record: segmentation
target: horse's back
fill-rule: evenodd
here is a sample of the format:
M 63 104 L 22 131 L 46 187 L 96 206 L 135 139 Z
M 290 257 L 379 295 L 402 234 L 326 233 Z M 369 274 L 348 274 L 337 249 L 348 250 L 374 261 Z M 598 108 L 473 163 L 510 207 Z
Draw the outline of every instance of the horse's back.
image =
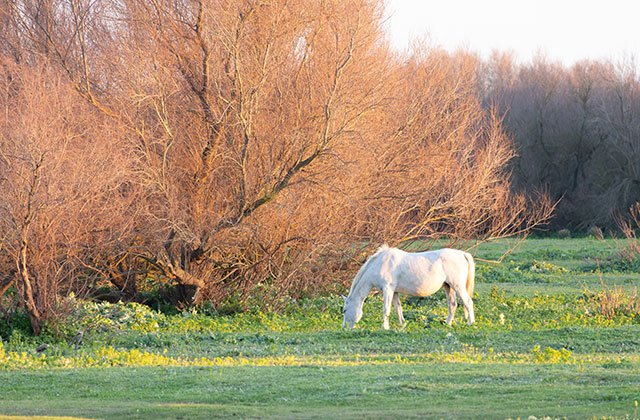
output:
M 394 287 L 401 293 L 412 295 L 427 296 L 437 292 L 445 282 L 455 287 L 460 286 L 464 287 L 466 281 L 468 266 L 464 251 L 448 248 L 430 251 L 411 253 L 391 248 L 388 257 L 388 262 L 393 263 L 394 267 L 388 267 L 393 273 Z
M 397 249 L 390 249 L 385 256 L 385 260 L 382 265 L 382 272 L 383 276 L 393 289 L 403 294 L 419 296 L 428 296 L 439 290 L 444 282 L 446 277 L 437 251 L 419 252 L 415 253 L 407 252 Z
M 437 250 L 414 253 L 406 253 L 408 257 L 415 256 L 415 258 L 421 258 L 431 262 L 441 264 L 445 267 L 455 267 L 462 266 L 466 267 L 466 263 L 465 252 L 460 250 L 449 248 L 443 248 Z
M 465 251 L 449 248 L 445 248 L 431 252 L 438 253 L 438 257 L 444 260 L 453 264 L 462 263 L 466 264 Z

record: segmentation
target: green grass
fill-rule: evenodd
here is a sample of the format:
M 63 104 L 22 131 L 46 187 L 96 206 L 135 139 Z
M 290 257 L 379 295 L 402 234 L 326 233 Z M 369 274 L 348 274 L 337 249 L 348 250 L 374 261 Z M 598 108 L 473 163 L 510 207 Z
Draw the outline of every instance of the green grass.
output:
M 400 329 L 394 318 L 391 331 L 381 331 L 381 297 L 372 294 L 365 304 L 363 320 L 355 331 L 341 331 L 341 299 L 337 296 L 300 300 L 278 315 L 257 310 L 228 316 L 215 316 L 196 310 L 168 316 L 138 305 L 78 304 L 78 310 L 62 324 L 49 326 L 45 335 L 36 339 L 15 329 L 0 347 L 0 415 L 67 416 L 101 418 L 209 418 L 213 417 L 364 418 L 410 417 L 431 418 L 517 418 L 538 417 L 597 418 L 638 418 L 640 395 L 640 316 L 634 303 L 639 280 L 635 263 L 621 262 L 617 254 L 619 241 L 586 239 L 529 239 L 499 265 L 479 262 L 475 300 L 477 324 L 466 326 L 460 307 L 453 327 L 445 326 L 446 302 L 442 292 L 428 298 L 403 298 L 403 305 L 408 324 Z M 475 255 L 484 260 L 498 259 L 511 243 L 507 240 L 480 246 Z M 616 304 L 609 313 L 601 311 L 608 291 L 618 292 Z M 77 349 L 66 342 L 79 329 L 85 330 L 84 342 Z M 37 355 L 33 349 L 44 341 L 50 345 L 44 355 Z
M 638 417 L 633 398 L 640 387 L 637 365 L 588 368 L 569 365 L 461 364 L 432 364 L 329 367 L 325 366 L 271 367 L 267 366 L 154 368 L 120 368 L 13 372 L 2 377 L 2 408 L 4 413 L 117 418 L 129 417 L 144 418 L 172 417 L 195 418 L 228 417 L 234 415 L 243 417 L 390 418 L 414 417 L 471 418 L 526 418 L 531 415 L 576 418 L 612 416 Z

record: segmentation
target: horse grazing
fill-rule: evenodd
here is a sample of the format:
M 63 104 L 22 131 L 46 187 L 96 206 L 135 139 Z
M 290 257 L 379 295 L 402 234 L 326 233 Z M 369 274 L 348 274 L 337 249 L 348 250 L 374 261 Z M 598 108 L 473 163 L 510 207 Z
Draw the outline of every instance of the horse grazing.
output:
M 382 291 L 384 304 L 383 317 L 383 329 L 389 329 L 389 316 L 392 303 L 395 307 L 401 325 L 405 323 L 399 298 L 399 293 L 414 296 L 430 296 L 444 286 L 448 304 L 448 316 L 446 322 L 451 325 L 457 305 L 456 292 L 463 302 L 465 315 L 470 326 L 475 320 L 472 297 L 474 288 L 475 264 L 471 255 L 464 251 L 446 248 L 434 251 L 411 253 L 383 245 L 364 263 L 354 278 L 349 294 L 345 299 L 343 327 L 347 326 L 352 329 L 361 318 L 363 303 L 372 287 Z

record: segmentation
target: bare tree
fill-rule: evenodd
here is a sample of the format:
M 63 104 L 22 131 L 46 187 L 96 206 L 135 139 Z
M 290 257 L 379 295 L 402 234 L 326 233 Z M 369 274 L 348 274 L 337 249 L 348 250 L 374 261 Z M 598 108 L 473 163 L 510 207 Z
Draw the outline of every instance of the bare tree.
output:
M 393 112 L 388 114 L 389 122 L 386 126 L 391 128 L 380 147 L 387 148 L 379 156 L 380 161 L 372 166 L 381 169 L 374 186 L 380 190 L 368 192 L 369 201 L 384 206 L 377 215 L 384 215 L 374 230 L 385 233 L 387 240 L 400 242 L 446 235 L 451 238 L 483 237 L 488 238 L 507 236 L 528 228 L 527 219 L 533 226 L 549 217 L 551 206 L 543 200 L 534 205 L 523 197 L 513 194 L 507 165 L 514 156 L 513 144 L 502 129 L 498 118 L 484 112 L 475 94 L 478 59 L 466 53 L 451 57 L 439 51 L 415 51 L 414 59 L 404 66 L 399 75 L 403 81 Z
M 6 63 L 1 81 L 3 114 L 0 152 L 1 180 L 0 228 L 5 235 L 2 248 L 3 260 L 12 262 L 13 268 L 5 267 L 10 273 L 9 280 L 20 290 L 23 303 L 29 315 L 34 332 L 39 333 L 43 321 L 55 311 L 59 295 L 69 290 L 76 290 L 77 282 L 83 280 L 80 275 L 91 255 L 119 241 L 123 232 L 127 230 L 126 218 L 117 218 L 127 210 L 119 206 L 125 203 L 126 167 L 116 143 L 107 143 L 104 138 L 112 139 L 113 131 L 93 115 L 84 103 L 75 100 L 64 80 L 42 67 L 23 68 Z
M 178 6 L 134 1 L 127 3 L 132 22 L 143 24 L 135 28 L 132 44 L 142 66 L 157 68 L 157 77 L 147 78 L 142 71 L 130 87 L 140 99 L 135 117 L 129 116 L 137 128 L 140 169 L 156 205 L 148 215 L 165 236 L 152 244 L 154 264 L 181 284 L 201 289 L 206 283 L 211 288 L 244 272 L 241 267 L 255 266 L 255 260 L 230 264 L 224 260 L 248 257 L 244 254 L 233 256 L 236 241 L 257 240 L 258 232 L 264 230 L 260 216 L 271 218 L 269 207 L 284 208 L 293 205 L 300 210 L 300 203 L 281 203 L 282 198 L 293 197 L 313 200 L 313 194 L 285 193 L 303 183 L 309 188 L 340 163 L 340 147 L 351 141 L 381 100 L 377 93 L 384 73 L 368 65 L 376 58 L 374 49 L 379 29 L 375 26 L 380 10 L 364 2 L 341 2 L 310 5 L 305 2 L 193 2 Z M 307 233 L 282 236 L 272 247 L 279 250 L 286 243 L 310 241 Z M 257 244 L 261 260 L 275 252 Z

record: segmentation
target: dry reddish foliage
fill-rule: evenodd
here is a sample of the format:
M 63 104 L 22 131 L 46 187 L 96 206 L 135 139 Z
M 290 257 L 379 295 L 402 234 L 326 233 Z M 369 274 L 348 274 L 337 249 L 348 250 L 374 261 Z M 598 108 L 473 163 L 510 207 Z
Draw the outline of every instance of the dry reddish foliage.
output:
M 30 316 L 34 331 L 39 332 L 41 320 L 54 312 L 58 295 L 67 291 L 81 289 L 87 279 L 80 274 L 95 256 L 102 252 L 111 251 L 133 227 L 126 213 L 131 203 L 126 184 L 130 183 L 127 162 L 118 135 L 100 113 L 96 115 L 85 101 L 79 101 L 63 78 L 43 66 L 21 67 L 5 62 L 0 80 L 0 90 L 3 98 L 2 131 L 0 135 L 0 228 L 2 232 L 3 292 L 12 284 L 16 286 Z
M 223 1 L 40 1 L 36 3 L 4 0 L 0 15 L 3 59 L 41 85 L 55 81 L 55 88 L 24 90 L 16 98 L 3 97 L 3 107 L 39 105 L 20 125 L 8 124 L 1 134 L 10 140 L 14 127 L 31 131 L 36 151 L 52 139 L 47 133 L 71 137 L 69 147 L 50 147 L 51 160 L 66 163 L 38 176 L 58 185 L 59 199 L 45 194 L 44 202 L 62 200 L 72 231 L 59 230 L 69 245 L 49 241 L 48 249 L 60 253 L 47 259 L 53 265 L 75 261 L 123 288 L 145 271 L 193 290 L 196 298 L 220 301 L 230 295 L 244 296 L 261 291 L 265 300 L 316 292 L 348 279 L 353 257 L 360 257 L 363 247 L 386 241 L 392 245 L 441 236 L 491 238 L 526 232 L 549 217 L 552 206 L 543 199 L 535 203 L 513 193 L 507 166 L 515 152 L 497 117 L 485 113 L 475 95 L 477 60 L 466 55 L 452 56 L 422 48 L 407 58 L 392 54 L 381 32 L 382 2 L 363 0 L 313 2 L 229 0 Z M 3 184 L 27 202 L 38 159 L 34 154 L 23 185 Z M 29 269 L 33 257 L 20 259 L 19 244 L 9 255 Z M 77 272 L 65 271 L 64 286 L 71 289 Z M 96 251 L 78 253 L 74 244 L 94 244 Z M 7 176 L 17 177 L 15 165 L 6 167 Z M 19 225 L 7 228 L 19 237 Z M 38 274 L 32 283 L 48 282 Z M 76 200 L 75 192 L 91 199 Z

